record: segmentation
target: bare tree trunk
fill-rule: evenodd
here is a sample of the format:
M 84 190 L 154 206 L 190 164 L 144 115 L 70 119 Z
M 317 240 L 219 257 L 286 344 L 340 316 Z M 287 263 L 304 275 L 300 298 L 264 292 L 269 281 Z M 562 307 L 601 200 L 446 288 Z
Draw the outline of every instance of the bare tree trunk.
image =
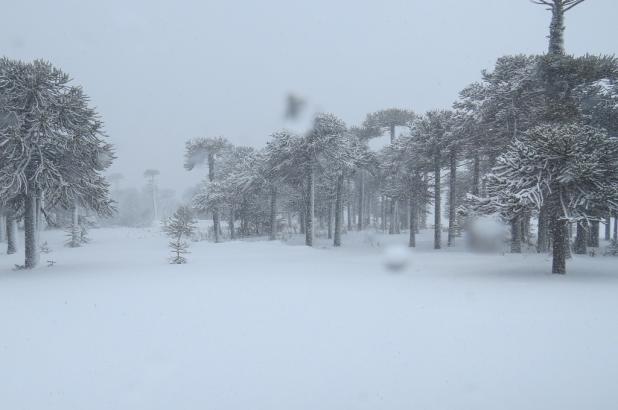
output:
M 351 232 L 353 223 L 352 220 L 353 219 L 351 203 L 351 191 L 352 193 L 350 180 L 348 177 L 347 182 L 347 189 L 348 197 L 346 202 L 347 208 L 347 228 L 348 232 Z
M 540 208 L 538 217 L 537 238 L 537 253 L 545 253 L 549 251 L 549 232 L 548 217 L 549 219 L 548 210 L 548 206 L 549 205 L 545 204 Z
M 70 240 L 68 245 L 73 248 L 81 246 L 80 239 L 80 232 L 81 230 L 79 224 L 79 209 L 77 203 L 74 203 L 71 212 L 72 217 L 71 224 Z
M 600 232 L 599 221 L 592 221 L 591 224 L 590 228 L 590 232 L 588 244 L 589 247 L 593 247 L 597 248 L 600 246 L 599 241 L 599 234 Z
M 511 253 L 522 253 L 521 236 L 521 223 L 519 215 L 511 220 Z
M 451 149 L 449 161 L 450 163 L 449 186 L 449 216 L 448 237 L 447 246 L 449 247 L 453 246 L 456 234 L 456 190 L 457 156 L 455 151 Z
M 610 241 L 611 239 L 611 213 L 608 213 L 605 219 L 605 232 L 604 237 L 605 241 Z
M 381 208 L 380 209 L 380 226 L 382 230 L 382 232 L 386 232 L 386 198 L 383 194 L 380 198 L 381 199 L 380 204 Z
M 359 231 L 363 230 L 364 216 L 364 209 L 363 211 L 365 192 L 364 171 L 360 169 L 359 174 L 359 194 L 358 198 L 359 200 L 358 204 L 359 214 L 357 228 L 358 232 Z
M 25 267 L 29 269 L 37 266 L 39 261 L 39 251 L 37 241 L 36 223 L 37 211 L 36 207 L 37 205 L 37 196 L 35 191 L 33 188 L 29 188 L 28 192 L 25 196 L 24 223 L 25 235 Z
M 313 166 L 307 177 L 308 198 L 306 220 L 305 244 L 308 246 L 313 246 L 314 240 L 314 226 L 315 189 L 315 178 Z
M 7 228 L 6 217 L 4 213 L 0 210 L 0 242 L 4 242 L 6 239 L 6 234 Z
M 9 211 L 6 215 L 6 225 L 7 247 L 7 254 L 13 254 L 17 252 L 17 221 L 15 215 L 13 211 Z
M 392 235 L 396 233 L 395 228 L 396 221 L 395 218 L 395 200 L 391 198 L 389 200 L 389 206 L 390 210 L 389 217 L 389 234 Z
M 391 125 L 390 128 L 390 137 L 391 145 L 394 142 L 395 138 L 395 133 L 396 129 L 395 125 Z
M 564 24 L 564 14 L 565 12 L 562 0 L 558 1 L 554 1 L 552 8 L 552 19 L 550 24 L 549 49 L 549 54 L 556 55 L 562 55 L 565 53 L 564 46 L 564 33 L 565 29 Z
M 614 214 L 613 234 L 613 239 L 616 241 L 618 241 L 618 212 Z
M 416 228 L 417 230 L 416 223 L 417 213 L 416 204 L 416 200 L 412 195 L 409 201 L 409 216 L 410 214 L 409 221 L 409 247 L 416 247 Z
M 480 156 L 477 152 L 476 154 L 475 152 L 473 162 L 474 160 L 473 169 L 473 179 L 472 194 L 476 196 L 479 196 L 480 192 Z
M 435 183 L 434 194 L 434 249 L 441 249 L 441 174 L 441 158 L 439 148 L 436 148 L 434 155 L 434 179 Z
M 333 239 L 333 204 L 331 200 L 327 201 L 327 208 L 328 206 L 327 213 L 327 239 Z
M 276 238 L 277 226 L 276 228 L 277 219 L 276 221 L 277 209 L 277 188 L 273 185 L 271 188 L 270 214 L 270 227 L 269 240 L 275 240 Z
M 583 222 L 578 222 L 576 229 L 576 236 L 574 244 L 574 253 L 576 254 L 585 255 L 587 252 L 587 231 L 585 226 Z
M 233 205 L 230 205 L 230 211 L 228 225 L 230 233 L 230 239 L 232 240 L 236 239 L 235 224 L 235 210 Z
M 341 233 L 342 229 L 343 209 L 343 181 L 344 183 L 343 173 L 337 177 L 336 197 L 335 208 L 335 223 L 334 242 L 334 246 L 337 247 L 341 246 Z

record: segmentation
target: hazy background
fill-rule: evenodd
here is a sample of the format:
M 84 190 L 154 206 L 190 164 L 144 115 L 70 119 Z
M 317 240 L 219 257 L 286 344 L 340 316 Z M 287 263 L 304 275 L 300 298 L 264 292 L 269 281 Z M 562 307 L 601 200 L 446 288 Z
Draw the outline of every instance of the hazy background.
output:
M 332 111 L 352 125 L 361 122 L 367 112 L 390 107 L 410 108 L 420 112 L 433 108 L 448 108 L 462 87 L 480 78 L 480 69 L 490 68 L 497 57 L 507 54 L 545 52 L 550 13 L 526 0 L 356 1 L 315 0 L 300 2 L 285 0 L 240 1 L 175 1 L 79 0 L 31 1 L 5 0 L 1 8 L 0 47 L 5 56 L 27 60 L 43 57 L 72 75 L 76 84 L 82 85 L 102 115 L 109 135 L 117 150 L 118 159 L 111 171 L 125 174 L 125 185 L 144 184 L 142 174 L 145 168 L 159 168 L 161 185 L 175 188 L 179 193 L 200 179 L 204 171 L 189 173 L 182 168 L 184 141 L 191 137 L 224 135 L 237 144 L 261 146 L 273 131 L 283 126 L 284 98 L 289 91 L 308 98 L 310 110 Z M 618 4 L 617 0 L 589 0 L 567 15 L 566 47 L 569 53 L 582 54 L 586 52 L 610 54 L 616 53 Z

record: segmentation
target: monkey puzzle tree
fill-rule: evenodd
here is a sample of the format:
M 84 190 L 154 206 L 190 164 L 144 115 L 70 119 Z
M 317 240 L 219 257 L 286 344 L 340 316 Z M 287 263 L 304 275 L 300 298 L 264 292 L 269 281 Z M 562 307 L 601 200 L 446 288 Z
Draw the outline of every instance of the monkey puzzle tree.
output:
M 549 44 L 548 52 L 553 55 L 564 54 L 564 34 L 565 28 L 564 24 L 566 11 L 567 12 L 586 0 L 530 0 L 536 4 L 546 6 L 547 10 L 552 11 L 552 17 L 550 25 Z
M 208 166 L 208 177 L 209 181 L 214 181 L 216 176 L 215 171 L 216 171 L 215 164 L 217 160 L 230 145 L 226 138 L 220 137 L 212 138 L 197 138 L 186 142 L 185 161 L 184 168 L 190 171 L 197 167 L 206 163 Z M 218 242 L 220 232 L 219 213 L 217 209 L 212 210 L 215 237 L 215 241 Z
M 155 169 L 146 169 L 143 176 L 147 179 L 148 183 L 148 187 L 150 191 L 151 195 L 152 204 L 153 212 L 153 220 L 156 222 L 158 219 L 157 186 L 156 181 L 156 177 L 160 174 L 159 170 Z
M 413 111 L 394 108 L 383 110 L 368 114 L 363 124 L 363 127 L 368 130 L 372 130 L 379 135 L 385 132 L 390 132 L 390 138 L 391 144 L 395 139 L 396 127 L 401 127 L 409 125 L 412 120 L 414 119 L 415 115 Z
M 3 160 L 0 166 L 0 196 L 4 206 L 8 203 L 23 210 L 25 230 L 25 268 L 34 268 L 38 262 L 39 250 L 37 244 L 37 223 L 43 195 L 50 206 L 59 206 L 68 209 L 78 204 L 90 208 L 100 214 L 109 215 L 113 210 L 109 194 L 109 186 L 101 174 L 111 163 L 113 156 L 111 146 L 103 140 L 102 124 L 96 112 L 88 106 L 89 101 L 80 87 L 69 86 L 69 76 L 46 62 L 36 60 L 32 63 L 15 62 L 5 58 L 0 60 L 0 94 L 2 98 L 1 112 L 12 115 L 13 121 L 0 129 L 0 156 Z
M 567 223 L 596 218 L 595 208 L 599 206 L 607 206 L 609 211 L 615 211 L 618 207 L 618 138 L 608 136 L 605 130 L 578 124 L 543 124 L 522 134 L 512 142 L 506 153 L 499 158 L 494 173 L 500 177 L 495 180 L 494 192 L 501 193 L 494 199 L 500 204 L 511 206 L 501 198 L 508 198 L 517 205 L 524 207 L 532 206 L 538 209 L 546 203 L 548 208 L 553 242 L 553 256 L 552 273 L 566 274 Z

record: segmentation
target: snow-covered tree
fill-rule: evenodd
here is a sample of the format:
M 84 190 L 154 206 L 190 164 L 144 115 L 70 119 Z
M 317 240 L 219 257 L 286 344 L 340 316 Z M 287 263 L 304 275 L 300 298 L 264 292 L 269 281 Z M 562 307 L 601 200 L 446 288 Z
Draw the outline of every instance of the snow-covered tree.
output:
M 220 137 L 212 138 L 197 138 L 186 142 L 185 161 L 185 168 L 190 171 L 199 166 L 206 164 L 208 165 L 208 177 L 209 181 L 214 181 L 216 176 L 216 165 L 217 160 L 230 145 L 226 138 Z M 219 242 L 219 235 L 221 230 L 219 220 L 219 213 L 217 209 L 212 210 L 215 237 L 215 241 Z
M 367 130 L 374 130 L 374 132 L 380 135 L 385 132 L 390 132 L 390 139 L 391 143 L 394 142 L 396 135 L 395 135 L 397 127 L 401 127 L 408 126 L 415 117 L 414 111 L 395 108 L 387 109 L 368 114 L 363 124 L 363 128 Z
M 494 171 L 496 177 L 493 181 L 492 191 L 501 194 L 492 198 L 498 206 L 513 208 L 534 207 L 538 209 L 547 204 L 553 243 L 553 273 L 566 273 L 567 223 L 596 219 L 596 207 L 606 207 L 608 211 L 615 211 L 618 207 L 618 138 L 608 136 L 605 130 L 573 123 L 571 124 L 546 124 L 535 127 L 522 134 L 511 143 L 506 153 L 501 156 Z
M 564 23 L 565 17 L 565 13 L 585 1 L 586 0 L 531 0 L 533 3 L 544 6 L 553 13 L 550 25 L 549 44 L 548 54 L 564 54 L 564 34 L 565 28 Z
M 189 246 L 185 239 L 188 239 L 195 232 L 196 228 L 194 217 L 191 209 L 187 206 L 180 206 L 172 216 L 168 218 L 167 222 L 164 226 L 164 231 L 170 238 L 169 245 L 172 251 L 172 256 L 170 259 L 170 263 L 175 264 L 183 264 L 187 262 L 186 258 L 184 257 L 188 252 L 188 248 Z
M 11 121 L 3 121 L 4 126 L 0 128 L 0 197 L 5 205 L 10 204 L 23 210 L 25 230 L 25 268 L 32 268 L 38 264 L 39 249 L 37 242 L 38 231 L 37 227 L 44 197 L 47 207 L 58 206 L 69 209 L 76 203 L 104 215 L 112 214 L 113 209 L 109 193 L 109 186 L 101 174 L 111 163 L 113 156 L 111 147 L 104 139 L 102 124 L 97 113 L 90 107 L 88 98 L 79 87 L 71 86 L 68 75 L 44 61 L 29 63 L 18 62 L 3 58 L 0 62 L 0 94 L 3 98 L 0 110 Z

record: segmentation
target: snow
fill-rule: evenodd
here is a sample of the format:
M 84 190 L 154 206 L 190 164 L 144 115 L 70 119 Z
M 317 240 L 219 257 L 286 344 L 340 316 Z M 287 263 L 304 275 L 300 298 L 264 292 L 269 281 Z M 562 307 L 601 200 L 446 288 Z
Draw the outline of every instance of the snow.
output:
M 344 235 L 344 247 L 335 250 L 322 238 L 315 249 L 290 245 L 301 242 L 300 236 L 287 243 L 259 241 L 219 243 L 192 243 L 187 265 L 167 265 L 167 240 L 155 229 L 92 229 L 92 243 L 74 250 L 62 246 L 63 232 L 42 232 L 52 251 L 40 260 L 54 259 L 54 267 L 42 266 L 32 271 L 13 271 L 11 266 L 22 261 L 23 255 L 0 256 L 0 409 L 406 409 L 613 409 L 618 401 L 615 385 L 618 378 L 618 276 L 616 258 L 574 257 L 565 276 L 550 275 L 550 261 L 545 255 L 473 254 L 459 248 L 432 251 L 430 230 L 418 235 L 419 248 L 409 254 L 410 261 L 400 274 L 392 275 L 384 267 L 383 249 L 408 242 L 406 235 L 390 236 L 362 233 Z

